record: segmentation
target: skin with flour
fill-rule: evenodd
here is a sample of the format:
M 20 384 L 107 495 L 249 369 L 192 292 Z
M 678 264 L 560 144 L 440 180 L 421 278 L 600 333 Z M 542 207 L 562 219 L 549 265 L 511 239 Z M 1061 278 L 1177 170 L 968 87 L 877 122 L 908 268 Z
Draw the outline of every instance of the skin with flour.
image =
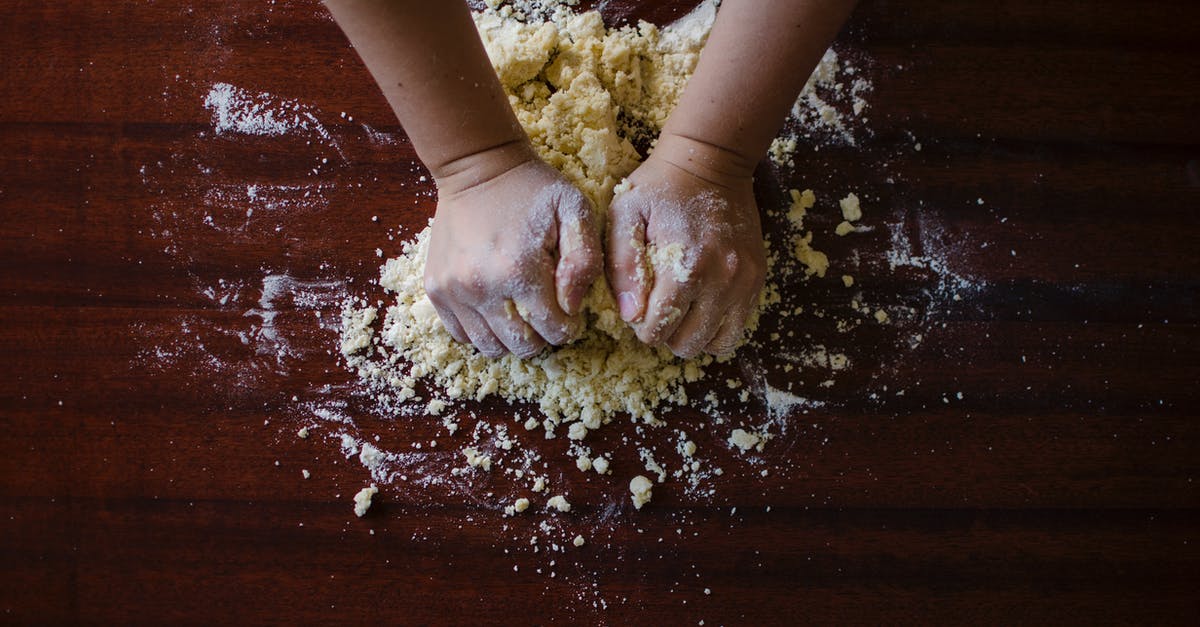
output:
M 603 250 L 586 198 L 537 157 L 508 104 L 463 2 L 329 0 L 325 2 L 378 82 L 440 190 L 437 216 L 430 238 L 424 285 L 441 319 L 456 340 L 473 343 L 483 354 L 531 356 L 549 344 L 568 342 L 580 326 L 579 307 L 592 281 L 605 269 L 622 316 L 644 343 L 666 345 L 679 356 L 726 352 L 735 346 L 763 283 L 766 268 L 757 208 L 751 190 L 753 171 L 814 66 L 853 6 L 850 0 L 725 0 L 697 69 L 650 156 L 619 189 L 609 209 L 607 250 Z M 682 247 L 681 271 L 644 272 L 646 250 Z

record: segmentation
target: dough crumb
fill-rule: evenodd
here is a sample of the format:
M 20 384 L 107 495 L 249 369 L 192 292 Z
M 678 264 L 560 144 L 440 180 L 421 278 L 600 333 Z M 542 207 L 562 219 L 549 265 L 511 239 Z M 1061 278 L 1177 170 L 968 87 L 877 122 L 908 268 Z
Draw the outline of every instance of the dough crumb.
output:
M 478 468 L 484 471 L 490 471 L 492 461 L 490 456 L 481 454 L 478 450 L 473 447 L 463 448 L 462 452 L 466 459 L 467 463 L 470 467 Z
M 505 507 L 504 512 L 506 516 L 512 516 L 518 513 L 522 513 L 528 509 L 530 502 L 528 498 L 521 497 L 515 500 L 512 505 Z
M 585 538 L 581 535 L 576 535 L 572 542 L 575 547 L 582 547 L 585 543 Z
M 789 221 L 798 229 L 803 229 L 803 222 L 808 210 L 812 208 L 815 204 L 815 193 L 810 189 L 806 189 L 802 192 L 792 188 L 789 192 L 792 201 L 787 214 Z
M 629 482 L 629 487 L 631 494 L 631 499 L 636 509 L 640 510 L 644 504 L 649 503 L 652 497 L 653 482 L 648 477 L 641 475 L 637 475 Z
M 372 505 L 372 497 L 378 493 L 378 489 L 376 485 L 372 484 L 371 486 L 361 489 L 354 497 L 354 512 L 357 517 L 363 517 Z
M 683 246 L 677 242 L 673 242 L 661 248 L 651 243 L 648 248 L 649 257 L 656 276 L 662 275 L 666 269 L 677 283 L 687 283 L 691 275 L 691 269 L 685 262 Z
M 854 222 L 862 219 L 862 213 L 859 199 L 855 193 L 849 193 L 846 197 L 840 200 L 839 203 L 843 217 L 848 222 Z
M 762 451 L 767 438 L 760 434 L 749 432 L 740 428 L 733 430 L 728 440 L 730 444 L 738 448 L 744 453 L 751 449 Z
M 854 285 L 854 277 L 850 275 L 842 275 L 842 281 L 845 287 L 850 287 Z
M 560 512 L 569 512 L 571 508 L 571 505 L 563 495 L 556 495 L 548 500 L 546 504 L 547 509 L 552 508 Z

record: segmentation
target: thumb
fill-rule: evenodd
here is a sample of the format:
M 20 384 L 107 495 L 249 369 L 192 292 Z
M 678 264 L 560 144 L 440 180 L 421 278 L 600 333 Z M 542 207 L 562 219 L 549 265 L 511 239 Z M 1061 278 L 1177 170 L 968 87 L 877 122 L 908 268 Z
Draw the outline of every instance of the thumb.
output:
M 614 199 L 610 207 L 607 236 L 607 271 L 608 279 L 622 319 L 630 323 L 639 321 L 643 317 L 646 302 L 652 281 L 648 270 L 645 252 L 645 223 L 640 210 L 636 194 L 624 193 Z
M 591 209 L 591 203 L 577 191 L 576 198 L 564 199 L 559 206 L 558 243 L 558 258 L 555 273 L 556 295 L 559 306 L 568 315 L 576 315 L 591 285 L 602 271 L 602 248 L 599 235 Z

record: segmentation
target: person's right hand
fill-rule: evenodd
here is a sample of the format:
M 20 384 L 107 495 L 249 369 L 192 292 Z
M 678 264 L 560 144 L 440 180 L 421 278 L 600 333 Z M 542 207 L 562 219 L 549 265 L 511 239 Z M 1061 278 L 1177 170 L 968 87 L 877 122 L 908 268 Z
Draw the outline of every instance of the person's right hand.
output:
M 558 172 L 533 156 L 459 186 L 456 181 L 439 181 L 439 200 L 430 238 L 424 278 L 425 289 L 448 331 L 459 342 L 470 343 L 488 357 L 498 357 L 509 351 L 524 359 L 536 355 L 548 344 L 561 345 L 573 339 L 581 329 L 580 306 L 590 286 L 602 270 L 602 249 L 589 200 Z

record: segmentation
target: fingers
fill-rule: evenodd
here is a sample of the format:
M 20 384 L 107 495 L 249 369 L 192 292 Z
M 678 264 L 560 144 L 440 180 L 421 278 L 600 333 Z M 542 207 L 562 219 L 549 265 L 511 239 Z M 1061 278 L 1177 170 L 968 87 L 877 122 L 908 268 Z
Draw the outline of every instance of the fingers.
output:
M 491 330 L 507 350 L 522 359 L 533 357 L 546 346 L 546 341 L 523 319 L 514 302 L 506 299 L 503 304 L 485 311 L 485 320 Z
M 744 336 L 746 322 L 758 301 L 758 293 L 753 293 L 744 304 L 736 305 L 727 311 L 716 334 L 703 350 L 711 355 L 718 356 L 729 353 L 735 349 Z
M 636 199 L 630 200 L 630 193 L 619 195 L 611 204 L 607 234 L 607 277 L 622 319 L 631 323 L 642 321 L 651 285 L 647 270 L 645 251 L 645 221 L 636 204 Z
M 582 321 L 579 317 L 568 316 L 559 306 L 555 297 L 555 289 L 549 276 L 542 283 L 530 286 L 528 290 L 513 297 L 521 318 L 544 340 L 556 346 L 568 343 L 578 335 Z
M 488 357 L 497 358 L 503 355 L 506 351 L 504 344 L 499 340 L 485 319 L 480 314 L 473 310 L 465 308 L 459 308 L 454 312 L 466 333 L 470 342 L 483 354 Z
M 656 346 L 664 343 L 666 339 L 672 337 L 688 313 L 693 303 L 692 290 L 685 284 L 678 284 L 664 273 L 663 277 L 658 277 L 648 299 L 648 303 L 642 321 L 633 325 L 634 330 L 640 341 L 651 346 Z
M 699 355 L 716 337 L 726 317 L 727 307 L 711 298 L 701 298 L 694 303 L 675 331 L 666 342 L 671 351 L 678 357 L 690 359 Z
M 443 324 L 452 337 L 458 342 L 463 343 L 469 343 L 469 337 L 457 317 L 450 308 L 441 305 L 433 299 L 431 294 L 430 299 L 434 306 Z
M 603 270 L 602 246 L 589 201 L 577 191 L 573 198 L 561 200 L 559 206 L 558 244 L 558 261 L 555 270 L 555 292 L 557 302 L 562 311 L 571 317 L 577 313 L 591 285 Z

